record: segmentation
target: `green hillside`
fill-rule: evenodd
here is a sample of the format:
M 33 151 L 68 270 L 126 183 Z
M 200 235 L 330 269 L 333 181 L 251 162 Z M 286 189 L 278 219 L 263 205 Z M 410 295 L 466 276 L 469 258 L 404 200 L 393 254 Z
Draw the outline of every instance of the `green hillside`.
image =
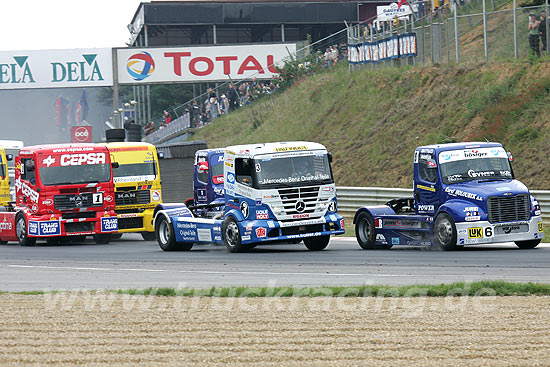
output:
M 550 116 L 550 62 L 519 62 L 485 63 L 443 67 L 407 67 L 399 69 L 368 70 L 349 72 L 345 64 L 329 72 L 323 72 L 303 80 L 284 92 L 264 98 L 230 115 L 219 118 L 199 131 L 192 139 L 205 139 L 210 147 L 222 147 L 233 144 L 297 140 L 317 141 L 326 145 L 334 154 L 333 167 L 337 184 L 355 186 L 411 187 L 413 150 L 416 146 L 441 142 L 490 140 L 502 142 L 515 156 L 515 175 L 533 189 L 550 189 L 550 160 L 547 156 Z

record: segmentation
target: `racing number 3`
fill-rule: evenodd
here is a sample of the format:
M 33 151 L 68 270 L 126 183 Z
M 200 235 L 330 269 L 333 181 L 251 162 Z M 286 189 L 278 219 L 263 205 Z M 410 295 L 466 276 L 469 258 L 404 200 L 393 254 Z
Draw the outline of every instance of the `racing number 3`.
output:
M 103 202 L 103 197 L 102 193 L 93 193 L 92 196 L 93 199 L 92 202 L 94 205 L 98 204 L 102 204 Z

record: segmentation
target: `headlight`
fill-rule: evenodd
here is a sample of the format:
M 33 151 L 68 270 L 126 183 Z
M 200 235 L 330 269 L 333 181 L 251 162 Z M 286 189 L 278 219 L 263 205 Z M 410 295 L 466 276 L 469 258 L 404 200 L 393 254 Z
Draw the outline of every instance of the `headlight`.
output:
M 273 212 L 276 214 L 280 214 L 281 213 L 283 208 L 280 206 L 274 206 L 273 208 Z

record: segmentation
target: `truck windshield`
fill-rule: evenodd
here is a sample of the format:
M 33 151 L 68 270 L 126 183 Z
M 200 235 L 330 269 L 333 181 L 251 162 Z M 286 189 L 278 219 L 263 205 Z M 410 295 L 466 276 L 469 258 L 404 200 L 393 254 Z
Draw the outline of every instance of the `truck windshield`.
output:
M 223 176 L 224 165 L 223 164 L 223 154 L 216 154 L 211 156 L 210 161 L 211 176 L 214 177 Z
M 133 181 L 137 181 L 154 180 L 156 176 L 156 168 L 154 163 L 133 163 L 131 164 L 120 164 L 118 168 L 113 169 L 114 182 Z
M 102 182 L 108 182 L 111 178 L 111 164 L 92 164 L 90 165 L 58 166 L 44 167 L 39 167 L 39 174 L 43 185 L 81 184 L 85 183 Z
M 440 153 L 439 160 L 442 179 L 445 184 L 450 184 L 476 180 L 489 180 L 512 179 L 513 175 L 506 152 L 502 147 L 496 147 L 494 148 L 466 149 L 466 150 L 445 151 Z
M 256 181 L 258 188 L 268 188 L 284 186 L 297 186 L 333 183 L 332 173 L 326 152 L 321 153 L 312 153 L 308 155 L 266 155 L 265 157 L 259 156 L 254 159 L 254 169 L 256 176 Z

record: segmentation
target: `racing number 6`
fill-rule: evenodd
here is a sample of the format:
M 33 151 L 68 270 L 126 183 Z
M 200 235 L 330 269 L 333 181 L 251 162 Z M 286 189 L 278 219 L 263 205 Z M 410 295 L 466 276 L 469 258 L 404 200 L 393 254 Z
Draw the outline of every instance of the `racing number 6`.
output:
M 92 196 L 93 199 L 92 202 L 94 205 L 97 204 L 102 204 L 103 202 L 103 198 L 102 193 L 93 193 Z
M 485 237 L 492 237 L 493 233 L 493 231 L 492 227 L 486 227 L 485 230 Z

